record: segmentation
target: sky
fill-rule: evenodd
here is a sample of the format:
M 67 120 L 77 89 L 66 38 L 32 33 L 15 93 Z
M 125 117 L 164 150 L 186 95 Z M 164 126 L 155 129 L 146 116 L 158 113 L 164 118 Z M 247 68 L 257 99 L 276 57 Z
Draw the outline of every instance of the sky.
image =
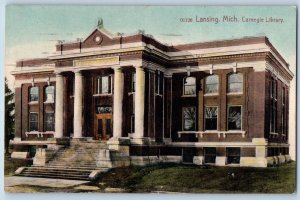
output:
M 130 34 L 135 33 L 139 30 L 144 30 L 146 34 L 151 34 L 155 38 L 163 43 L 176 44 L 218 40 L 251 36 L 266 35 L 277 49 L 290 65 L 291 70 L 295 75 L 296 63 L 296 11 L 295 7 L 287 6 L 243 7 L 239 6 L 237 7 L 180 6 L 174 7 L 160 6 L 143 6 L 137 7 L 113 6 L 109 7 L 105 6 L 33 6 L 11 5 L 6 7 L 5 38 L 5 75 L 9 80 L 9 84 L 12 89 L 14 80 L 10 73 L 14 68 L 16 61 L 22 59 L 46 57 L 54 53 L 56 44 L 58 40 L 72 41 L 78 38 L 85 38 L 96 28 L 97 20 L 101 17 L 103 20 L 105 29 L 113 33 L 118 33 Z M 296 78 L 294 78 L 291 84 L 290 121 L 290 130 L 293 138 L 295 134 L 295 82 Z M 224 16 L 236 17 L 240 22 L 234 22 L 204 23 L 196 22 L 196 18 L 218 18 L 222 20 Z M 283 23 L 248 23 L 242 22 L 242 18 L 261 18 L 265 20 L 270 18 L 283 19 Z M 187 18 L 192 18 L 193 22 L 189 23 L 180 21 Z M 291 147 L 295 149 L 295 140 L 291 140 Z

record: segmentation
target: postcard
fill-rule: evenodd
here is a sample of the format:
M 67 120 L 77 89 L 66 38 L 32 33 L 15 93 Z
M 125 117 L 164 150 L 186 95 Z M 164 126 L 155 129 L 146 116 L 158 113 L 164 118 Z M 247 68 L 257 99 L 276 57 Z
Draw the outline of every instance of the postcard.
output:
M 5 191 L 13 193 L 21 192 L 118 193 L 294 193 L 296 185 L 296 102 L 296 7 L 292 6 L 91 6 L 59 5 L 8 5 L 6 9 L 5 48 Z

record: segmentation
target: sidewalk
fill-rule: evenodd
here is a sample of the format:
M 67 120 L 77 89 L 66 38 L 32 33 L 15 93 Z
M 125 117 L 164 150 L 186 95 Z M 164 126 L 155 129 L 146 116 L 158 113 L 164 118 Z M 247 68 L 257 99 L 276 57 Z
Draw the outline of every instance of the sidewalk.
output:
M 4 184 L 5 188 L 10 187 L 18 186 L 19 185 L 23 185 L 40 186 L 56 188 L 62 188 L 73 187 L 75 186 L 85 184 L 90 182 L 88 181 L 71 180 L 61 179 L 55 179 L 43 178 L 27 177 L 12 176 L 8 177 L 5 177 L 4 180 Z

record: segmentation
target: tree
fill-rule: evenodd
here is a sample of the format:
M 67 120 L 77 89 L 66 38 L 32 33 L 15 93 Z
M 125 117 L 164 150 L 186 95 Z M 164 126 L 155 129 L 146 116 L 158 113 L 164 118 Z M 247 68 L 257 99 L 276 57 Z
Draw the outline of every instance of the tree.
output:
M 7 83 L 7 79 L 5 77 L 5 152 L 8 153 L 9 141 L 14 138 L 14 111 L 15 107 L 14 98 L 14 94 L 9 88 Z

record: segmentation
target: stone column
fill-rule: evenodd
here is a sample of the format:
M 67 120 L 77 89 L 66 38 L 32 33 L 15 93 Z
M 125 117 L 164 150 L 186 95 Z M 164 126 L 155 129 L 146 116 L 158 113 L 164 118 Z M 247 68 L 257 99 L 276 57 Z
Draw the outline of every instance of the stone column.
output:
M 81 71 L 75 71 L 75 84 L 74 93 L 75 91 L 74 100 L 74 138 L 82 138 L 82 119 L 83 101 L 83 77 L 81 73 Z
M 133 136 L 133 137 L 137 139 L 145 137 L 144 136 L 144 117 L 145 89 L 145 74 L 144 70 L 142 66 L 138 66 L 137 68 L 136 66 L 136 82 L 135 101 L 135 132 Z
M 120 67 L 115 67 L 114 70 L 114 85 L 113 104 L 113 138 L 116 139 L 122 137 L 122 110 L 123 104 L 122 106 L 123 98 L 123 93 L 124 81 L 124 77 L 122 71 Z
M 57 75 L 56 73 L 56 79 L 55 98 L 55 138 L 62 138 L 63 136 L 63 91 L 64 79 L 62 75 L 58 73 Z

